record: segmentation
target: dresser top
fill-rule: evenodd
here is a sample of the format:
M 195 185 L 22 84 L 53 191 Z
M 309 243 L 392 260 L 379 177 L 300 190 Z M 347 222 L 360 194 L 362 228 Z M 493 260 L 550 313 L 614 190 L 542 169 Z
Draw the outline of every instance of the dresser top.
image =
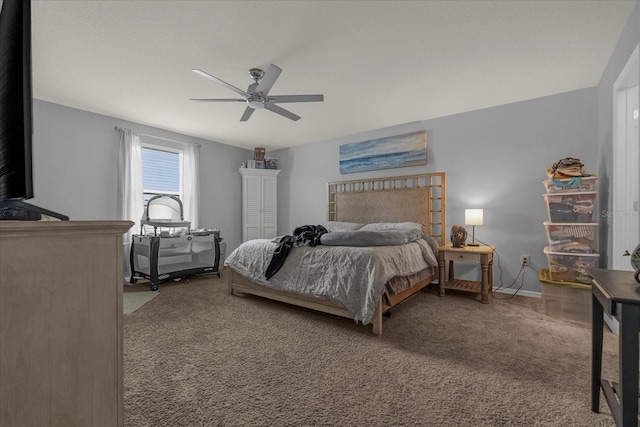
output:
M 0 236 L 4 237 L 31 236 L 40 236 L 50 234 L 64 235 L 109 234 L 124 234 L 135 224 L 130 221 L 0 221 Z

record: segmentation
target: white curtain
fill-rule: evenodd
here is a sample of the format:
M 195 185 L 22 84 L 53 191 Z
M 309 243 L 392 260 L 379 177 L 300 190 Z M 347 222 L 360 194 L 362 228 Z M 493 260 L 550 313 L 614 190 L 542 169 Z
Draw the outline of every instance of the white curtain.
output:
M 182 181 L 183 187 L 182 191 L 183 195 L 183 212 L 185 221 L 191 221 L 191 228 L 195 229 L 199 227 L 199 196 L 200 192 L 199 177 L 199 146 L 192 144 L 185 144 L 183 151 L 183 173 Z
M 117 129 L 120 133 L 120 138 L 117 167 L 117 176 L 118 180 L 117 195 L 117 208 L 120 219 L 133 221 L 136 223 L 127 233 L 124 237 L 125 249 L 126 254 L 128 255 L 128 249 L 131 243 L 133 234 L 139 233 L 140 221 L 144 212 L 142 174 L 142 149 L 140 139 L 138 135 L 130 130 L 126 129 Z

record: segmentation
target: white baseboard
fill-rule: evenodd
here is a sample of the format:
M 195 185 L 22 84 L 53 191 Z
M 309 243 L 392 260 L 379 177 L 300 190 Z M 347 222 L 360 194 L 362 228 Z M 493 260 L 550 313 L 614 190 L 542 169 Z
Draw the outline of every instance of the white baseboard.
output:
M 603 313 L 603 318 L 605 323 L 612 332 L 614 335 L 618 336 L 619 334 L 619 323 L 617 319 L 611 316 L 606 313 Z
M 494 292 L 503 293 L 512 295 L 517 293 L 517 295 L 522 296 L 537 298 L 542 298 L 542 294 L 541 292 L 522 290 L 512 289 L 508 288 L 502 289 L 498 289 L 494 288 Z

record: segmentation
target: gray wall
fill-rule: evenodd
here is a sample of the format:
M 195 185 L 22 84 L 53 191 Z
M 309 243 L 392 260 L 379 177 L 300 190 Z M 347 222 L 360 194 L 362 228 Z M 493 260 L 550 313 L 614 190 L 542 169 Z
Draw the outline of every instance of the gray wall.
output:
M 599 175 L 600 209 L 611 208 L 610 198 L 612 159 L 612 84 L 635 46 L 640 40 L 640 7 L 637 3 L 597 87 L 467 113 L 380 129 L 283 150 L 267 154 L 279 158 L 281 172 L 278 186 L 279 234 L 289 234 L 297 225 L 321 223 L 326 220 L 326 181 L 445 171 L 448 175 L 448 226 L 463 222 L 464 207 L 481 207 L 485 209 L 485 225 L 476 227 L 476 238 L 497 247 L 499 257 L 494 266 L 494 285 L 509 285 L 517 278 L 521 253 L 530 255 L 533 269 L 527 269 L 523 289 L 532 292 L 541 292 L 536 271 L 548 265 L 542 248 L 548 243 L 542 222 L 547 219 L 541 182 L 545 177 L 545 170 L 556 160 L 568 156 L 581 158 L 589 171 Z M 117 136 L 113 126 L 127 127 L 137 132 L 201 144 L 201 226 L 220 228 L 230 251 L 241 243 L 241 184 L 237 167 L 253 155 L 250 151 L 113 118 L 36 100 L 34 104 L 34 174 L 35 196 L 31 203 L 68 215 L 73 219 L 115 219 Z M 404 133 L 424 129 L 428 131 L 428 162 L 426 166 L 386 170 L 360 174 L 340 175 L 338 167 L 338 147 L 342 144 Z M 601 222 L 599 250 L 605 257 L 611 244 L 606 222 Z M 477 274 L 475 269 L 468 269 L 462 274 L 470 278 Z
M 116 172 L 119 135 L 114 126 L 128 128 L 136 132 L 192 143 L 200 144 L 200 170 L 201 190 L 200 227 L 220 229 L 230 251 L 241 243 L 241 181 L 237 166 L 253 155 L 251 151 L 126 121 L 42 101 L 34 100 L 34 140 L 33 145 L 34 179 L 34 197 L 29 203 L 69 216 L 73 220 L 109 220 L 118 219 L 116 208 Z
M 278 193 L 280 234 L 288 234 L 298 225 L 322 223 L 327 219 L 326 182 L 333 181 L 445 171 L 447 175 L 448 210 L 447 225 L 464 224 L 464 208 L 477 207 L 484 209 L 484 225 L 476 227 L 476 237 L 483 242 L 496 246 L 499 258 L 494 261 L 494 286 L 499 286 L 502 280 L 506 287 L 515 280 L 520 269 L 520 254 L 531 255 L 532 268 L 526 270 L 523 291 L 540 292 L 537 270 L 547 267 L 547 259 L 543 251 L 548 241 L 543 223 L 547 218 L 542 181 L 546 179 L 546 171 L 555 161 L 568 156 L 580 158 L 589 172 L 596 173 L 596 89 L 590 88 L 542 98 L 363 133 L 278 151 L 280 174 Z M 404 133 L 424 129 L 428 132 L 428 165 L 345 175 L 339 173 L 339 146 L 343 144 Z M 457 268 L 463 277 L 479 278 L 479 268 Z M 514 289 L 521 284 L 519 277 Z
M 611 194 L 614 185 L 613 178 L 613 85 L 637 44 L 640 43 L 640 2 L 637 2 L 621 35 L 597 87 L 597 151 L 600 194 L 600 210 L 613 211 Z M 612 234 L 610 230 L 613 218 L 605 217 L 600 219 L 600 244 L 599 249 L 601 256 L 601 268 L 611 267 L 610 251 L 612 250 Z

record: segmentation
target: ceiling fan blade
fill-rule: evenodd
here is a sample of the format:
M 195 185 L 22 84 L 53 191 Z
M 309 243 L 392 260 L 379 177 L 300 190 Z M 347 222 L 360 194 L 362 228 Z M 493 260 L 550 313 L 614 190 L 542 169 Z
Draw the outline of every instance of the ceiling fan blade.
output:
M 256 89 L 256 92 L 261 92 L 266 96 L 283 70 L 272 64 L 271 64 L 266 71 L 264 75 L 260 80 Z
M 192 97 L 191 101 L 206 102 L 246 102 L 246 100 L 244 99 L 193 99 Z
M 204 77 L 213 81 L 216 83 L 221 85 L 241 95 L 246 97 L 248 94 L 242 90 L 228 83 L 201 70 L 197 69 L 192 69 L 193 72 Z
M 269 102 L 278 103 L 283 103 L 306 102 L 320 102 L 324 101 L 323 95 L 280 95 L 276 96 L 269 96 L 268 99 Z
M 241 121 L 247 121 L 253 113 L 255 110 L 252 108 L 248 106 L 247 106 L 240 120 Z
M 301 117 L 296 115 L 285 109 L 274 104 L 268 103 L 264 104 L 264 108 L 273 112 L 279 114 L 292 120 L 295 121 L 299 120 Z

